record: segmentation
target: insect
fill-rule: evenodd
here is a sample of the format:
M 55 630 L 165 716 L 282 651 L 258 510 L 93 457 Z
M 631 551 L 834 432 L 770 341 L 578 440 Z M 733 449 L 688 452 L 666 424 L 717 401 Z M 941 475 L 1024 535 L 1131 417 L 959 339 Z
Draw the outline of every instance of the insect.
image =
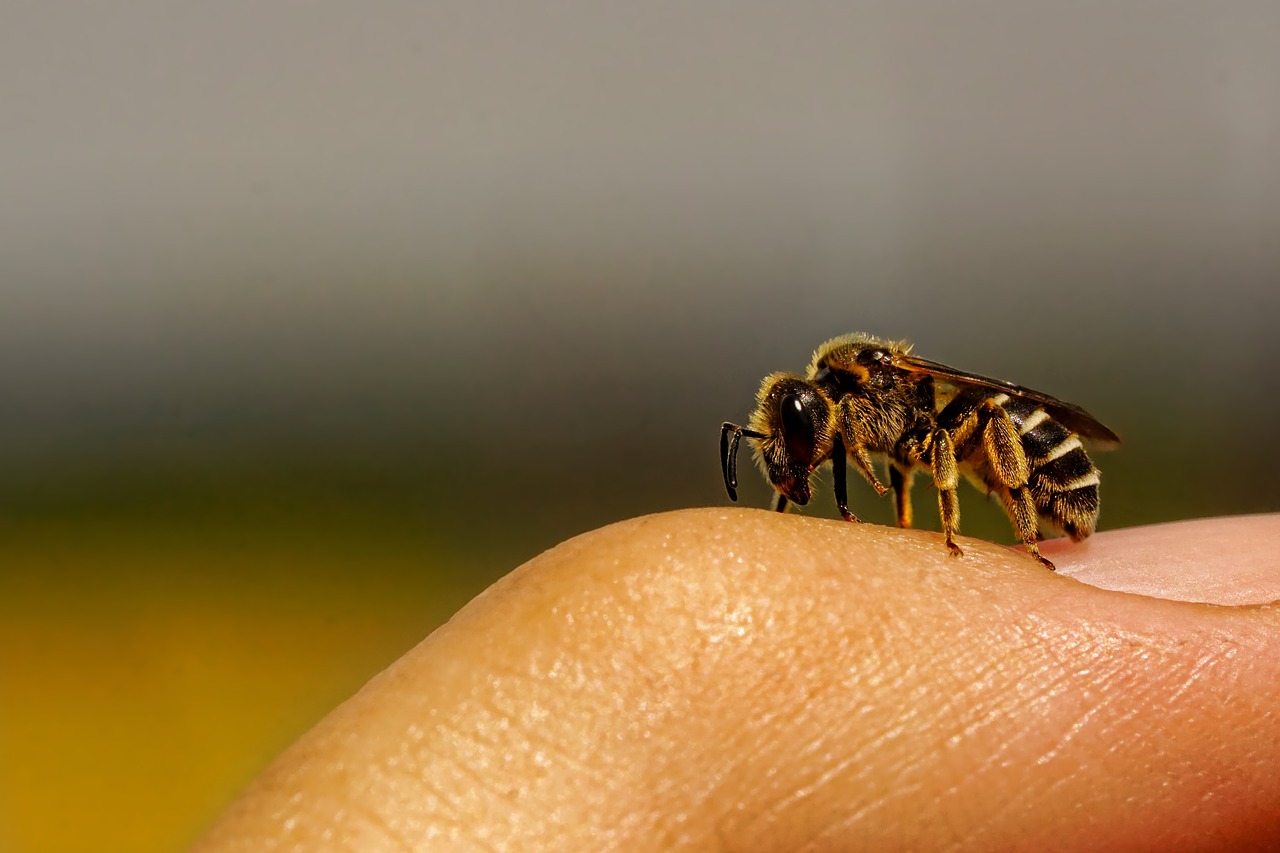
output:
M 1079 407 L 1028 388 L 962 371 L 911 354 L 911 345 L 854 333 L 828 341 L 816 350 L 805 376 L 776 372 L 764 378 L 748 427 L 726 422 L 721 429 L 720 448 L 725 486 L 731 500 L 737 501 L 737 453 L 742 437 L 751 443 L 757 463 L 776 491 L 775 508 L 784 512 L 789 504 L 806 505 L 811 497 L 811 476 L 819 466 L 832 461 L 835 501 L 844 520 L 860 521 L 847 507 L 846 459 L 881 496 L 893 490 L 898 526 L 911 527 L 912 514 L 909 492 L 916 469 L 929 472 L 937 489 L 944 540 L 951 554 L 960 557 L 957 488 L 961 473 L 1000 500 L 1028 554 L 1052 570 L 1054 565 L 1039 552 L 1040 526 L 1062 531 L 1078 542 L 1095 531 L 1099 508 L 1099 474 L 1081 440 L 1100 450 L 1119 446 L 1119 436 Z M 889 486 L 883 485 L 872 468 L 873 457 L 887 459 Z

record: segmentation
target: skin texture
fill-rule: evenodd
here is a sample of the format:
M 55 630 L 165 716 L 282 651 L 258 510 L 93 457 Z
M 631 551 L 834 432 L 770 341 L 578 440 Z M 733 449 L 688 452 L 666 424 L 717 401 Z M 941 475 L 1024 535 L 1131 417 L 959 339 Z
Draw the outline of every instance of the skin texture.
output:
M 950 558 L 938 534 L 739 509 L 702 509 L 639 518 L 585 534 L 544 553 L 505 577 L 335 711 L 276 761 L 198 845 L 197 850 L 611 849 L 1272 850 L 1280 830 L 1280 516 L 1218 519 L 1099 534 L 1084 544 L 1044 543 L 1058 574 L 1005 547 L 963 538 L 964 558 Z

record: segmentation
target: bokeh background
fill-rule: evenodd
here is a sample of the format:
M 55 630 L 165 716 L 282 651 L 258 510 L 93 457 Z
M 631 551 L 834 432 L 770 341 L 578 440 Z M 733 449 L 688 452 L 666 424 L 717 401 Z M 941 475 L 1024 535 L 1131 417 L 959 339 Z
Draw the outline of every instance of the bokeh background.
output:
M 915 340 L 920 354 L 1050 391 L 1085 406 L 1124 435 L 1125 448 L 1104 458 L 1104 527 L 1280 508 L 1277 381 L 1280 342 L 1280 5 L 1273 2 L 651 2 L 146 2 L 0 5 L 0 850 L 175 850 L 190 842 L 275 754 L 482 588 L 538 551 L 579 532 L 639 513 L 724 502 L 716 446 L 720 421 L 745 418 L 762 375 L 802 367 L 823 338 L 856 329 Z M 1001 513 L 971 489 L 963 497 L 965 532 L 1009 541 Z M 858 483 L 853 504 L 869 518 L 888 521 L 889 509 Z M 743 502 L 765 505 L 767 489 L 747 472 Z M 922 490 L 916 512 L 936 528 L 934 502 Z M 826 494 L 810 512 L 834 514 Z

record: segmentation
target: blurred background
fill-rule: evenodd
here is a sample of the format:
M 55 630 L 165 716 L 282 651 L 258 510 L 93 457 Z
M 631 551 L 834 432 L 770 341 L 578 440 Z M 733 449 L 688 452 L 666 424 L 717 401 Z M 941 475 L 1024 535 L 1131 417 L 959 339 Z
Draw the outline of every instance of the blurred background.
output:
M 801 369 L 824 338 L 856 329 L 913 340 L 922 355 L 1031 386 L 1083 405 L 1124 436 L 1125 448 L 1104 458 L 1103 528 L 1280 507 L 1277 376 L 1280 365 L 1280 6 L 1272 2 L 889 3 L 287 2 L 48 4 L 0 1 L 0 850 L 176 850 L 191 841 L 274 755 L 493 580 L 561 539 L 634 514 L 725 502 L 716 448 L 720 421 L 744 419 L 764 373 Z M 971 489 L 962 496 L 966 533 L 1011 541 L 1001 512 Z M 858 481 L 852 505 L 867 518 L 889 521 L 889 508 Z M 769 491 L 748 469 L 742 502 L 764 506 Z M 920 524 L 937 528 L 932 497 L 919 491 Z M 835 515 L 823 489 L 810 513 Z

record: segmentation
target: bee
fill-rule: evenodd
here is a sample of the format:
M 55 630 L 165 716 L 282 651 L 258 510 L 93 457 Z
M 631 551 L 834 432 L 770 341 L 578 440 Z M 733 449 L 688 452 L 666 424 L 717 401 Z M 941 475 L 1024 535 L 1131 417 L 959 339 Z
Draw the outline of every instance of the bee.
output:
M 1038 551 L 1041 524 L 1079 541 L 1094 533 L 1099 511 L 1099 473 L 1081 441 L 1101 450 L 1119 446 L 1119 437 L 1083 409 L 1034 390 L 959 370 L 912 355 L 908 342 L 883 340 L 862 333 L 831 339 L 816 350 L 804 377 L 776 372 L 764 378 L 748 427 L 726 422 L 721 428 L 720 449 L 724 482 L 730 499 L 737 501 L 737 453 L 742 437 L 750 441 L 756 462 L 776 492 L 775 509 L 785 511 L 789 503 L 804 506 L 811 499 L 811 477 L 818 467 L 831 461 L 836 504 L 845 521 L 860 521 L 847 507 L 846 459 L 881 497 L 893 491 L 898 526 L 911 527 L 910 486 L 916 469 L 928 471 L 937 489 L 941 522 L 947 548 L 954 557 L 964 553 L 954 539 L 959 533 L 958 481 L 961 474 L 999 499 L 1030 556 L 1052 570 L 1054 565 Z M 873 469 L 873 458 L 886 458 L 889 486 L 884 486 Z

